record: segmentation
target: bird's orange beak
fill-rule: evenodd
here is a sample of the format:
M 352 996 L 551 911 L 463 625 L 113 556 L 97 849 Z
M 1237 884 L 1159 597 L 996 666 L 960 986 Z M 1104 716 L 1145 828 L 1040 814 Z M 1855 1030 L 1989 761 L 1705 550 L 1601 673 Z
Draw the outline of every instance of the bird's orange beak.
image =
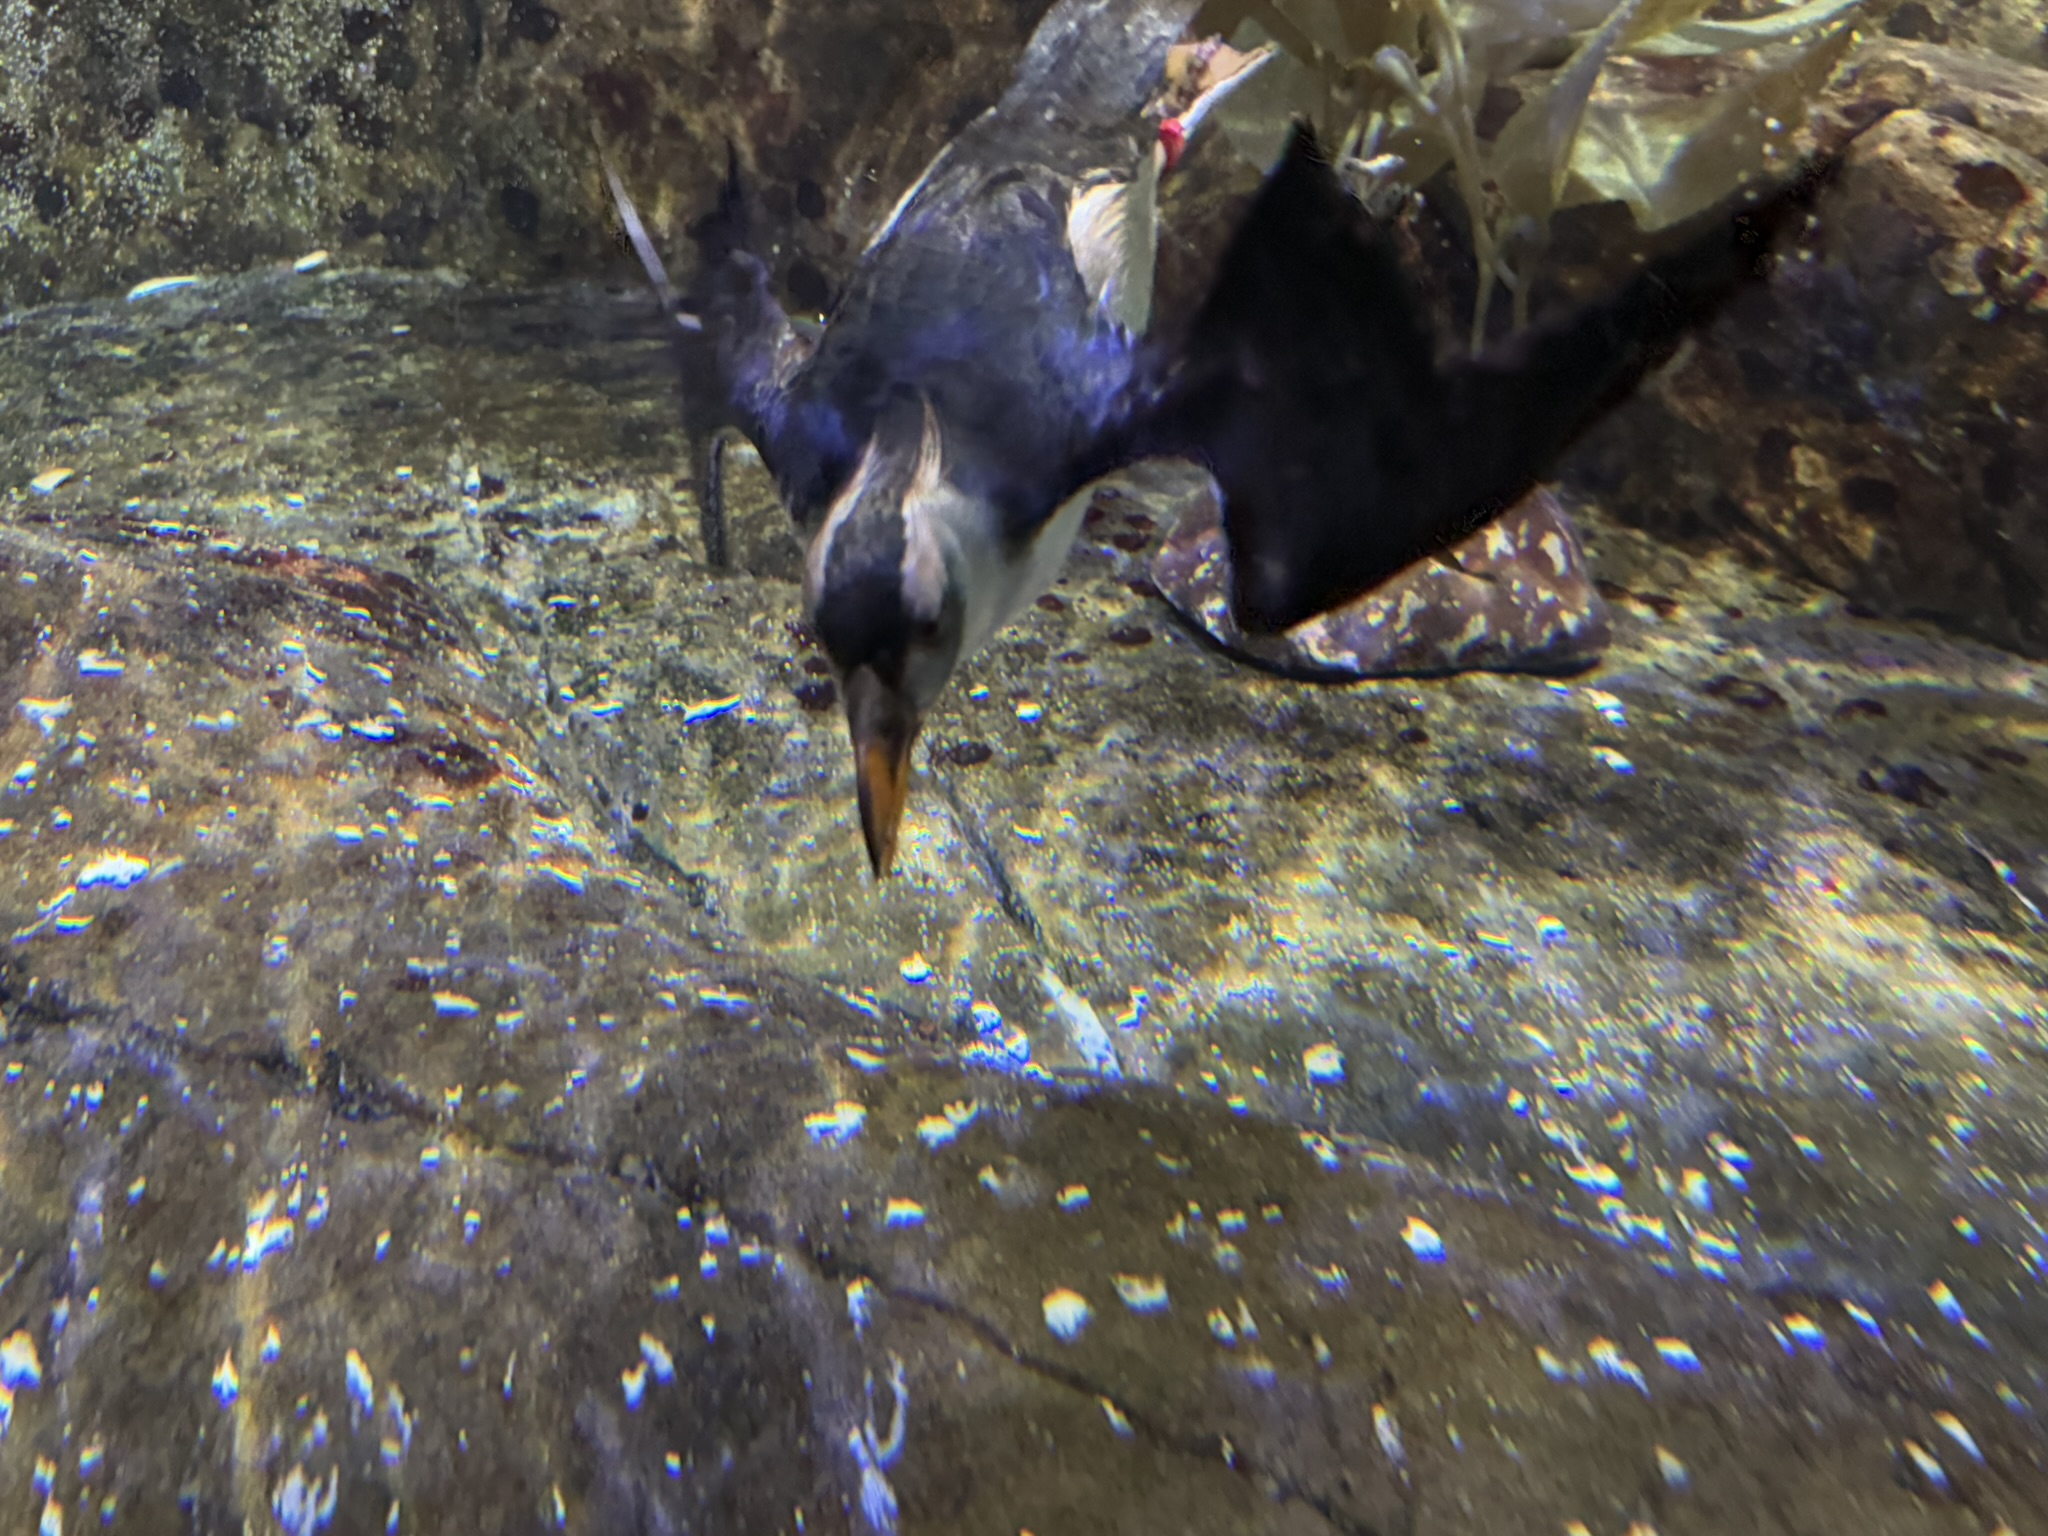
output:
M 844 680 L 846 710 L 854 755 L 859 811 L 873 874 L 879 879 L 890 873 L 909 786 L 911 748 L 921 724 L 920 715 L 904 696 L 868 667 L 855 668 Z

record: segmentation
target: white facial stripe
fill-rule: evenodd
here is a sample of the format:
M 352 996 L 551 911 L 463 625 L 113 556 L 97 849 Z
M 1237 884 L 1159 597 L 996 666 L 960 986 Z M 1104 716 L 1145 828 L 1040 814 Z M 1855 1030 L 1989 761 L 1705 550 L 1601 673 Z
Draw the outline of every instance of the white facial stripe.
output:
M 856 506 L 874 475 L 878 462 L 877 441 L 870 438 L 852 475 L 830 507 L 825 518 L 810 542 L 805 564 L 804 603 L 806 613 L 815 613 L 817 597 L 822 588 L 833 544 L 841 528 Z
M 941 431 L 935 409 L 929 397 L 924 397 L 919 452 L 914 469 L 909 494 L 914 497 L 929 493 L 941 481 L 943 469 L 943 445 Z

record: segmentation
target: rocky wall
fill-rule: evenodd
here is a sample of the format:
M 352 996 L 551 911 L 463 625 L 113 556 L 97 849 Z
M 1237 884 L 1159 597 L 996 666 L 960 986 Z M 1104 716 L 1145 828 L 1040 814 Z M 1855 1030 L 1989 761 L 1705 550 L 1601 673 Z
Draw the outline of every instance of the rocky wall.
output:
M 1830 95 L 1815 135 L 1838 158 L 1811 222 L 1769 284 L 1744 295 L 1688 353 L 1600 426 L 1570 465 L 1569 481 L 1642 527 L 1700 550 L 1731 547 L 1826 584 L 1872 612 L 1925 619 L 2034 656 L 2048 654 L 2048 506 L 2041 491 L 2048 435 L 2048 73 L 1981 53 L 1885 39 L 1860 52 Z
M 712 186 L 729 137 L 758 174 L 763 229 L 783 292 L 797 308 L 822 308 L 865 232 L 952 128 L 996 95 L 1042 0 L 928 0 L 813 8 L 751 0 L 620 0 L 560 11 L 531 0 L 188 0 L 62 5 L 0 0 L 0 305 L 88 297 L 171 271 L 235 271 L 327 248 L 338 266 L 441 266 L 508 288 L 601 272 L 631 282 L 607 206 L 597 149 L 611 152 L 659 239 L 686 266 L 682 232 Z M 2048 85 L 2038 4 L 2012 0 L 1928 7 L 1876 5 L 1872 32 L 1821 113 L 1821 136 L 1846 150 L 1810 253 L 1608 425 L 1571 468 L 1571 482 L 1662 537 L 1733 546 L 1833 587 L 1876 612 L 1928 618 L 2032 655 L 2048 653 L 2048 547 L 2044 547 L 2038 381 L 2048 375 L 2042 254 L 2048 193 Z
M 234 270 L 327 247 L 356 264 L 445 265 L 488 280 L 528 283 L 609 261 L 613 246 L 595 143 L 607 145 L 658 228 L 715 184 L 728 137 L 761 169 L 780 275 L 798 304 L 820 305 L 856 238 L 958 123 L 992 100 L 1043 5 L 1037 0 L 912 0 L 807 6 L 756 0 L 617 0 L 552 7 L 537 0 L 93 0 L 0 0 L 0 305 L 91 296 L 170 270 Z

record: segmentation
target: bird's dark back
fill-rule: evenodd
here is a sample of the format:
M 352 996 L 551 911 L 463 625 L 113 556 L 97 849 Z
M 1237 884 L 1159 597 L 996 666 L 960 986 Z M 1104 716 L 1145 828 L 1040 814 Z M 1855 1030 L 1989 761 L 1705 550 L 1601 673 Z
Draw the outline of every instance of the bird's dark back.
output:
M 1096 437 L 1131 377 L 1132 345 L 1093 308 L 1068 248 L 1065 222 L 1070 179 L 1041 164 L 1004 164 L 992 169 L 958 166 L 861 265 L 841 297 L 814 357 L 793 389 L 793 408 L 816 424 L 812 436 L 842 444 L 846 456 L 833 466 L 817 465 L 817 484 L 785 486 L 801 522 L 821 509 L 884 410 L 902 398 L 929 397 L 943 426 L 949 477 L 965 491 L 995 500 L 1008 527 L 1025 532 L 1050 511 L 1061 469 Z
M 949 474 L 963 490 L 993 499 L 1012 533 L 1026 534 L 1051 511 L 1081 454 L 1119 405 L 1133 366 L 1130 341 L 1095 312 L 1068 247 L 1066 217 L 1076 184 L 1092 172 L 1129 176 L 1151 140 L 1142 110 L 1160 87 L 1167 50 L 1199 8 L 1192 0 L 1063 0 L 1042 21 L 1004 98 L 952 140 L 867 252 L 841 292 L 815 356 L 791 388 L 791 407 L 802 445 L 778 471 L 798 522 L 810 527 L 848 474 L 883 411 L 906 397 L 930 397 L 944 427 Z

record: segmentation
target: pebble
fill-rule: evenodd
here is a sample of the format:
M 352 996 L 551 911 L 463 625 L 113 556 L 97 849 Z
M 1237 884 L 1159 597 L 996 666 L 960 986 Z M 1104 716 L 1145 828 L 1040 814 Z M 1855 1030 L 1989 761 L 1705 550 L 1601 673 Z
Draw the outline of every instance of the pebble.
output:
M 1791 1314 L 1784 1318 L 1784 1329 L 1793 1339 L 1808 1349 L 1817 1351 L 1825 1349 L 1827 1342 L 1826 1334 L 1813 1320 L 1803 1314 Z
M 1854 1302 L 1844 1300 L 1843 1305 L 1844 1311 L 1865 1333 L 1874 1338 L 1882 1338 L 1881 1326 L 1873 1315 L 1866 1309 Z
M 1965 1318 L 1964 1310 L 1948 1285 L 1942 1281 L 1936 1281 L 1929 1286 L 1927 1293 L 1942 1316 L 1951 1323 L 1960 1323 Z
M 1698 691 L 1709 697 L 1719 698 L 1750 709 L 1764 711 L 1785 707 L 1785 699 L 1777 691 L 1759 680 L 1742 678 L 1732 674 L 1718 674 L 1702 685 Z
M 1661 1337 L 1654 1340 L 1654 1346 L 1661 1359 L 1674 1369 L 1689 1373 L 1701 1371 L 1702 1367 L 1697 1355 L 1690 1345 L 1680 1339 L 1669 1337 Z
M 1409 1217 L 1401 1235 L 1416 1257 L 1426 1262 L 1441 1262 L 1445 1256 L 1445 1250 L 1440 1236 L 1430 1224 L 1417 1217 Z
M 195 285 L 201 280 L 196 274 L 182 274 L 155 278 L 139 283 L 127 292 L 126 301 L 132 303 Z
M 37 1346 L 32 1336 L 24 1330 L 18 1330 L 0 1343 L 0 1385 L 10 1390 L 39 1388 L 42 1382 L 42 1371 Z
M 1327 1169 L 1335 1170 L 1341 1166 L 1341 1156 L 1334 1142 L 1320 1132 L 1304 1131 L 1299 1134 L 1302 1145 L 1317 1162 Z
M 1071 1342 L 1085 1329 L 1092 1317 L 1092 1307 L 1081 1295 L 1070 1289 L 1062 1287 L 1049 1292 L 1043 1299 L 1042 1309 L 1047 1328 L 1064 1342 Z
M 1712 1193 L 1711 1186 L 1703 1172 L 1688 1168 L 1682 1173 L 1682 1188 L 1684 1197 L 1689 1204 L 1702 1211 L 1712 1211 Z
M 923 1226 L 925 1219 L 925 1211 L 921 1204 L 913 1200 L 901 1198 L 889 1198 L 886 1204 L 884 1216 L 884 1226 L 892 1228 Z
M 698 701 L 685 704 L 682 710 L 683 723 L 692 724 L 721 716 L 737 708 L 745 697 L 738 693 L 724 697 Z
M 358 1350 L 351 1348 L 344 1358 L 345 1377 L 349 1395 L 358 1413 L 366 1416 L 374 1412 L 374 1381 L 367 1364 Z
M 1951 1490 L 1947 1474 L 1936 1457 L 1912 1439 L 1905 1439 L 1903 1443 L 1904 1450 L 1918 1471 L 1935 1490 L 1945 1494 Z
M 1343 1081 L 1345 1074 L 1345 1059 L 1341 1050 L 1333 1043 L 1326 1042 L 1311 1046 L 1303 1052 L 1303 1065 L 1311 1080 L 1318 1083 L 1334 1083 Z
M 805 1117 L 804 1126 L 813 1138 L 820 1141 L 844 1142 L 858 1134 L 865 1123 L 866 1108 L 856 1101 L 842 1100 L 829 1109 L 812 1112 Z
M 1405 1465 L 1405 1453 L 1397 1421 L 1385 1405 L 1376 1403 L 1371 1411 L 1376 1438 L 1388 1460 L 1397 1467 Z
M 50 495 L 73 477 L 74 471 L 70 467 L 52 467 L 36 475 L 30 482 L 31 490 L 40 495 Z
M 1586 1188 L 1610 1195 L 1619 1195 L 1624 1186 L 1618 1175 L 1604 1162 L 1566 1167 L 1565 1173 L 1572 1181 Z
M 1611 1379 L 1634 1386 L 1645 1395 L 1649 1396 L 1649 1389 L 1643 1373 L 1612 1341 L 1598 1337 L 1588 1343 L 1587 1355 L 1599 1370 Z
M 1981 1464 L 1986 1460 L 1974 1438 L 1955 1414 L 1944 1411 L 1933 1414 L 1933 1421 L 1975 1461 Z
M 1169 1304 L 1168 1287 L 1163 1277 L 1155 1276 L 1149 1277 L 1126 1274 L 1118 1274 L 1113 1277 L 1113 1283 L 1121 1300 L 1133 1312 L 1148 1313 L 1166 1310 Z
M 125 889 L 137 883 L 149 874 L 151 867 L 150 861 L 124 853 L 112 853 L 94 860 L 79 871 L 76 882 L 81 889 L 105 886 L 117 889 Z
M 1683 1490 L 1689 1485 L 1689 1473 L 1683 1461 L 1663 1446 L 1659 1445 L 1654 1448 L 1660 1473 L 1666 1485 L 1674 1490 Z

